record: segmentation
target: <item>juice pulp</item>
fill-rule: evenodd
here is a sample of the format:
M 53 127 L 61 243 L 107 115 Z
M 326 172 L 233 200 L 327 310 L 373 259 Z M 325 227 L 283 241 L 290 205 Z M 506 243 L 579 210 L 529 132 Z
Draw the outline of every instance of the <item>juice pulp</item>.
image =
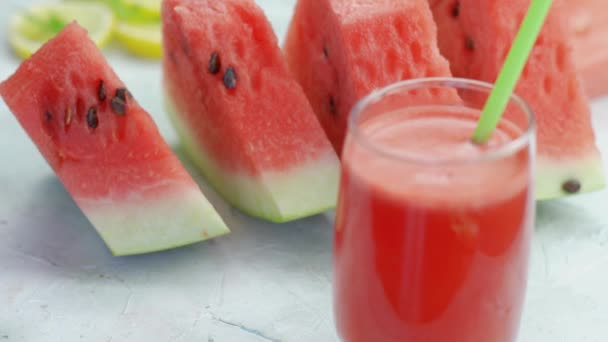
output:
M 344 342 L 515 342 L 520 319 L 526 284 L 529 247 L 534 217 L 532 184 L 531 149 L 526 147 L 492 158 L 480 157 L 522 134 L 512 127 L 501 125 L 488 145 L 481 147 L 469 142 L 478 116 L 464 112 L 428 112 L 422 115 L 395 113 L 370 120 L 359 129 L 364 137 L 349 135 L 344 152 L 342 180 L 336 222 L 334 261 L 335 271 L 334 292 L 337 327 Z M 386 154 L 399 153 L 400 159 Z M 370 143 L 384 151 L 374 150 Z

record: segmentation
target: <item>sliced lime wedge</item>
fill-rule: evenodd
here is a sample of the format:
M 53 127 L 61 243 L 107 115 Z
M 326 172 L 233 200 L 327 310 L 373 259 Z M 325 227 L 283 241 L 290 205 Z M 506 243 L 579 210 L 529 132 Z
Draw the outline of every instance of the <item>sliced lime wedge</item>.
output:
M 15 15 L 10 19 L 8 36 L 10 45 L 18 56 L 24 59 L 29 57 L 43 44 L 58 33 L 64 26 L 73 21 L 77 21 L 82 26 L 87 29 L 92 40 L 101 48 L 109 42 L 113 32 L 114 18 L 113 12 L 105 5 L 93 2 L 65 2 L 67 3 L 35 5 L 22 12 Z
M 121 21 L 134 22 L 141 22 L 160 21 L 161 11 L 161 4 L 162 0 L 104 0 L 105 3 L 112 8 L 116 15 Z
M 132 23 L 124 21 L 121 21 L 116 24 L 115 31 L 115 36 L 121 45 L 130 52 L 135 55 L 141 57 L 153 59 L 159 59 L 162 55 L 162 47 L 161 22 L 140 23 Z
M 160 18 L 162 0 L 123 0 L 127 6 L 131 6 L 139 10 L 142 14 L 147 15 L 151 17 L 154 16 Z

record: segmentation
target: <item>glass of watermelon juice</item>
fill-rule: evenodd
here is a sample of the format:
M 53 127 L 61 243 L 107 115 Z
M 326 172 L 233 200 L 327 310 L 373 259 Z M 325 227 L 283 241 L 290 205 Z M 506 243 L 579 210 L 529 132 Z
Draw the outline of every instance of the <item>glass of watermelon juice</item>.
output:
M 516 339 L 526 287 L 530 243 L 535 215 L 533 174 L 535 135 L 533 114 L 523 100 L 514 95 L 491 140 L 486 145 L 476 145 L 470 141 L 482 108 L 491 90 L 491 85 L 471 80 L 448 78 L 405 81 L 375 92 L 359 102 L 351 114 L 343 157 L 342 175 L 335 227 L 334 264 L 334 305 L 338 331 L 344 342 L 489 342 L 510 342 Z

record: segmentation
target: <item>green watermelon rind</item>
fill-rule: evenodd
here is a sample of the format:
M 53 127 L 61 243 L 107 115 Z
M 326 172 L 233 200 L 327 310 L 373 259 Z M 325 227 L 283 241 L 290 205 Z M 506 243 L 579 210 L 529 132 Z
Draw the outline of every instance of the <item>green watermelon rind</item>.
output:
M 581 188 L 578 194 L 593 192 L 603 189 L 606 185 L 604 168 L 602 160 L 598 153 L 593 153 L 586 157 L 561 161 L 556 161 L 544 159 L 538 159 L 536 169 L 535 187 L 536 199 L 540 201 L 555 199 L 570 195 L 561 188 L 561 185 L 570 180 L 578 180 L 581 184 Z
M 114 256 L 121 256 L 150 253 L 171 249 L 196 243 L 226 234 L 230 232 L 220 216 L 196 186 L 168 193 L 154 199 L 138 198 L 137 194 L 133 194 L 132 198 L 114 201 L 110 199 L 106 200 L 74 198 Z
M 183 148 L 187 155 L 201 171 L 204 177 L 225 200 L 243 212 L 251 216 L 277 223 L 283 223 L 319 214 L 335 208 L 337 200 L 340 171 L 339 162 L 332 150 L 328 150 L 327 157 L 312 161 L 286 172 L 268 172 L 260 179 L 225 173 L 209 158 L 207 153 L 201 148 L 181 118 L 167 92 L 165 90 L 164 101 L 167 114 L 179 137 Z

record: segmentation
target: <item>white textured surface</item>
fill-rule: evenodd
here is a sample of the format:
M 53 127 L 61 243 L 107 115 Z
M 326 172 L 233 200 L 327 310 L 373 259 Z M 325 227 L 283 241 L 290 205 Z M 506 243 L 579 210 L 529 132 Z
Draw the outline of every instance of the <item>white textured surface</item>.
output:
M 201 182 L 203 188 L 233 231 L 231 235 L 209 242 L 160 254 L 120 258 L 112 257 L 94 231 L 66 193 L 4 104 L 0 104 L 0 254 L 0 342 L 7 341 L 111 341 L 318 342 L 335 342 L 331 304 L 331 244 L 333 215 L 327 214 L 280 226 L 251 219 L 231 209 Z M 520 342 L 608 342 L 608 191 L 570 199 L 541 204 L 539 208 L 528 297 Z M 112 64 L 142 105 L 150 110 L 168 141 L 174 145 L 178 141 L 162 110 L 159 67 L 156 63 L 132 59 L 110 48 L 107 54 Z M 6 45 L 5 25 L 8 14 L 17 9 L 17 0 L 1 0 L 0 8 L 0 78 L 5 79 L 18 64 Z M 282 38 L 293 4 L 292 0 L 259 0 Z M 594 103 L 595 122 L 603 152 L 608 156 L 608 110 L 608 99 Z

